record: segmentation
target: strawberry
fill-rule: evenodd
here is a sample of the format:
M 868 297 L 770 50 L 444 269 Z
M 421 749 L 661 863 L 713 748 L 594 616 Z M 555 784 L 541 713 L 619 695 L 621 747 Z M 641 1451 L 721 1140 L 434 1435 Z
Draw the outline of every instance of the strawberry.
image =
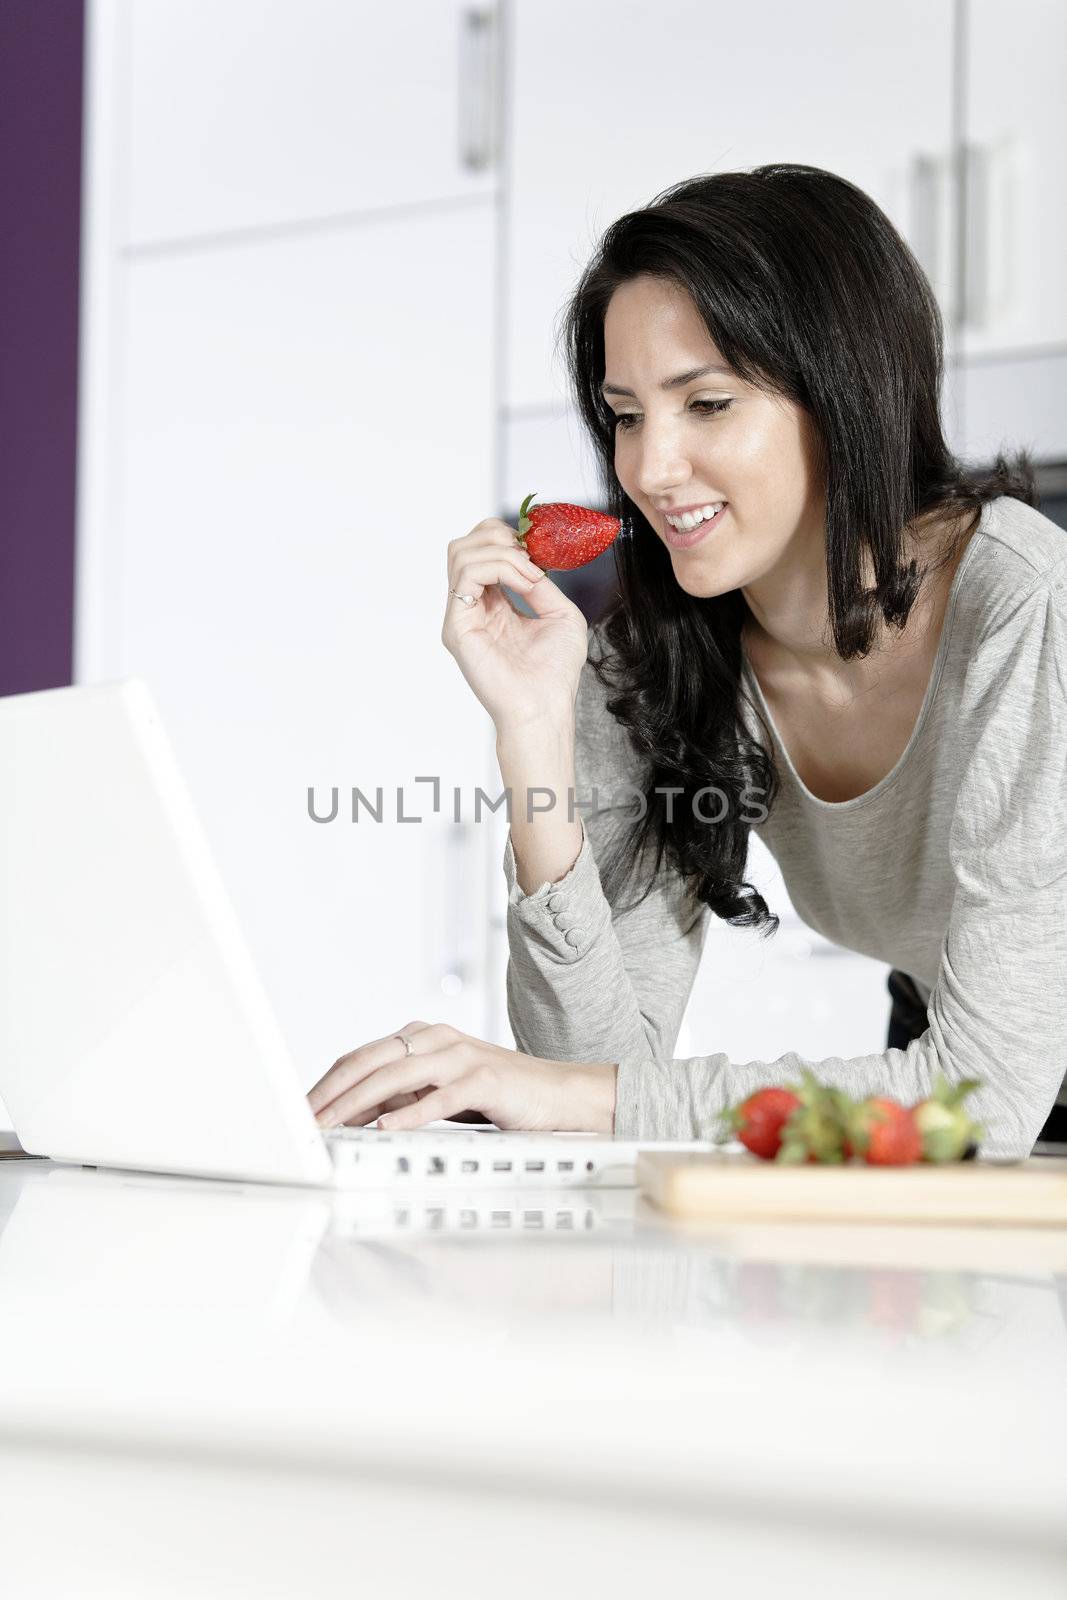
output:
M 983 1126 L 971 1121 L 962 1107 L 962 1101 L 976 1088 L 981 1087 L 981 1080 L 963 1080 L 953 1088 L 943 1074 L 940 1070 L 935 1075 L 933 1093 L 911 1108 L 922 1139 L 922 1158 L 925 1162 L 938 1163 L 967 1159 L 974 1153 L 985 1130 Z
M 723 1112 L 723 1130 L 719 1142 L 735 1137 L 754 1154 L 765 1160 L 774 1160 L 779 1149 L 782 1126 L 800 1104 L 798 1096 L 786 1088 L 771 1087 L 757 1090 L 737 1107 Z
M 914 1164 L 920 1160 L 922 1153 L 922 1138 L 912 1111 L 886 1096 L 870 1096 L 854 1108 L 849 1117 L 849 1136 L 856 1153 L 862 1155 L 868 1164 L 893 1166 Z
M 620 519 L 568 503 L 548 503 L 527 510 L 535 496 L 532 492 L 523 500 L 519 514 L 518 541 L 532 561 L 544 570 L 573 570 L 593 561 L 614 541 L 620 530 Z
M 781 1148 L 776 1159 L 783 1164 L 842 1164 L 852 1153 L 846 1137 L 846 1125 L 853 1104 L 842 1090 L 822 1085 L 808 1067 L 801 1067 L 801 1084 L 795 1086 L 800 1103 L 784 1128 Z

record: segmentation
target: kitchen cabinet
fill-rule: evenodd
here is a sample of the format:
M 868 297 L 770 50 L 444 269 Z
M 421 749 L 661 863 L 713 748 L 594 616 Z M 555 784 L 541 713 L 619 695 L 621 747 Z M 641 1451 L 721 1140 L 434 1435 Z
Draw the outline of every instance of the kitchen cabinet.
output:
M 478 932 L 485 924 L 479 831 L 471 821 L 474 784 L 488 784 L 491 725 L 439 640 L 447 597 L 446 543 L 482 515 L 491 495 L 489 284 L 492 218 L 487 207 L 363 224 L 336 236 L 301 234 L 231 249 L 140 258 L 127 265 L 118 408 L 109 675 L 142 674 L 152 686 L 289 1038 L 307 1070 L 418 1015 L 477 1030 L 483 999 Z M 432 250 L 447 320 L 424 292 L 423 261 Z M 454 787 L 467 828 L 452 825 Z M 351 820 L 351 788 L 367 797 Z
M 391 214 L 410 206 L 479 202 L 496 189 L 497 42 L 492 8 L 448 0 L 406 0 L 397 6 L 371 6 L 346 0 L 309 0 L 265 6 L 258 0 L 111 0 L 113 20 L 94 7 L 114 33 L 129 90 L 122 115 L 128 187 L 122 241 L 132 248 L 156 247 L 170 241 L 320 222 L 360 212 Z
M 749 6 L 665 0 L 653 10 L 638 0 L 512 0 L 508 69 L 510 159 L 507 246 L 509 300 L 506 404 L 512 414 L 552 405 L 565 393 L 564 374 L 553 358 L 553 325 L 599 235 L 618 215 L 649 203 L 659 191 L 689 176 L 777 161 L 804 162 L 826 167 L 854 181 L 872 195 L 915 243 L 944 301 L 951 293 L 950 209 L 953 7 L 948 0 L 905 0 L 889 11 L 833 0 L 798 7 L 790 0 L 758 0 Z
M 1067 117 L 1062 82 L 1067 65 L 1067 10 L 1055 0 L 1022 0 L 1012 7 L 1009 26 L 996 0 L 968 0 L 961 12 L 964 122 L 959 171 L 964 200 L 961 245 L 963 296 L 958 344 L 960 413 L 953 443 L 968 460 L 988 461 L 1003 447 L 1027 446 L 1040 463 L 1067 460 L 1067 308 L 1061 288 L 1067 275 L 1067 221 L 1062 203 Z
M 492 491 L 487 299 L 492 219 L 485 208 L 369 223 L 332 238 L 302 234 L 251 246 L 138 260 L 128 265 L 117 466 L 113 627 L 108 672 L 143 674 L 153 687 L 289 1036 L 309 1068 L 425 1012 L 473 1028 L 481 1016 L 471 933 L 483 925 L 475 830 L 452 827 L 452 787 L 473 804 L 473 784 L 488 781 L 489 722 L 438 637 L 447 598 L 446 539 L 476 522 Z M 421 263 L 432 249 L 450 316 L 442 321 L 423 293 Z M 330 816 L 334 786 L 339 790 L 336 820 L 315 823 L 307 806 L 310 785 L 318 817 Z M 383 814 L 379 823 L 362 803 L 351 821 L 353 785 Z M 433 812 L 434 787 L 415 778 L 438 777 L 441 809 Z M 455 972 L 460 942 L 467 944 L 465 970 Z
M 1067 9 L 1056 0 L 1016 0 L 1008 17 L 998 0 L 967 0 L 965 11 L 965 120 L 963 158 L 966 188 L 966 216 L 963 241 L 966 291 L 962 322 L 962 352 L 968 356 L 1038 353 L 1052 346 L 1067 347 L 1067 306 L 1062 289 L 1067 273 L 1067 219 L 1063 207 L 1064 151 L 1067 147 L 1067 102 L 1062 89 L 1067 60 Z
M 151 213 L 151 171 L 171 196 L 178 149 L 201 138 L 202 88 L 186 75 L 150 129 L 143 104 L 155 71 L 137 51 L 137 30 L 165 23 L 176 38 L 199 15 L 204 40 L 248 21 L 252 61 L 297 59 L 291 89 L 302 117 L 314 109 L 301 73 L 353 7 L 259 8 L 256 33 L 249 7 L 126 6 L 98 0 L 90 15 L 76 652 L 77 682 L 142 675 L 154 693 L 225 881 L 302 1073 L 310 1083 L 341 1052 L 421 1016 L 483 1033 L 490 892 L 487 828 L 472 819 L 476 787 L 497 795 L 491 724 L 439 639 L 447 598 L 446 544 L 489 513 L 494 502 L 495 202 L 484 188 L 440 205 L 453 146 L 422 127 L 424 188 L 408 182 L 404 208 L 377 209 L 378 191 L 358 179 L 330 227 L 298 227 L 295 218 L 333 204 L 309 145 L 278 175 L 269 138 L 226 214 L 217 169 L 197 157 L 179 208 Z M 420 98 L 420 74 L 431 70 L 412 20 L 436 8 L 407 7 L 411 51 L 401 45 L 393 19 L 376 20 L 377 74 Z M 226 90 L 235 127 L 256 123 L 262 82 L 234 59 Z M 453 51 L 435 69 L 455 90 Z M 394 189 L 400 169 L 379 151 Z

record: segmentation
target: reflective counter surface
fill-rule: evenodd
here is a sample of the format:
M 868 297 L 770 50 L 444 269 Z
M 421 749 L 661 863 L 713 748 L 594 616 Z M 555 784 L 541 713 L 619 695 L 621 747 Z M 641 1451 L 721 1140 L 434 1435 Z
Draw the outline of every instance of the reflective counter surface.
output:
M 233 1548 L 211 1559 L 216 1588 L 179 1575 L 147 1593 L 224 1592 L 227 1560 L 251 1575 L 247 1526 L 257 1526 L 258 1593 L 294 1593 L 285 1563 L 304 1554 L 325 1585 L 348 1538 L 385 1563 L 374 1533 L 419 1524 L 427 1540 L 400 1538 L 410 1591 L 386 1562 L 377 1592 L 417 1593 L 455 1543 L 432 1526 L 479 1528 L 486 1573 L 521 1541 L 526 1552 L 508 1592 L 533 1594 L 552 1572 L 538 1570 L 561 1539 L 577 1574 L 585 1560 L 620 1593 L 645 1593 L 663 1562 L 712 1560 L 739 1582 L 755 1529 L 768 1594 L 795 1579 L 807 1539 L 826 1585 L 835 1548 L 846 1571 L 857 1550 L 887 1552 L 863 1578 L 868 1596 L 903 1581 L 967 1581 L 970 1596 L 1001 1591 L 1010 1577 L 1042 1595 L 1067 1575 L 1067 1232 L 1053 1229 L 677 1224 L 632 1190 L 408 1195 L 341 1193 L 0 1161 L 0 1517 L 31 1527 L 63 1483 L 81 1507 L 107 1483 L 152 1527 L 151 1483 L 160 1483 L 160 1514 L 193 1503 L 213 1474 L 228 1487 Z M 136 1592 L 136 1552 L 110 1543 L 109 1594 Z M 99 1506 L 69 1538 L 83 1563 L 105 1513 Z M 276 1523 L 267 1502 L 283 1480 L 285 1513 Z M 455 1593 L 483 1592 L 462 1567 Z

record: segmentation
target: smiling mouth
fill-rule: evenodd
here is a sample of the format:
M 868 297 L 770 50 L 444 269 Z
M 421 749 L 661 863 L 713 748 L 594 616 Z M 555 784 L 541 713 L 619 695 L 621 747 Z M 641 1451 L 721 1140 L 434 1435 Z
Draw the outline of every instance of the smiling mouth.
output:
M 723 509 L 725 502 L 711 502 L 695 511 L 683 513 L 680 517 L 674 517 L 668 513 L 664 513 L 666 520 L 671 527 L 680 532 L 689 532 L 703 520 L 711 520 L 713 516 Z
M 694 520 L 694 516 L 688 515 L 681 519 L 678 526 L 664 515 L 665 536 L 668 546 L 673 549 L 687 549 L 699 543 L 719 525 L 727 507 L 727 501 L 710 506 L 711 516 L 702 514 Z

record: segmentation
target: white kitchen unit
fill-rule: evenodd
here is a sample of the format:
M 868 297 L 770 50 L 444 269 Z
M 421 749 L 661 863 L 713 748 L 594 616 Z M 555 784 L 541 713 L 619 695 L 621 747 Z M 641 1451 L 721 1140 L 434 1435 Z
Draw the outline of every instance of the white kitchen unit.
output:
M 76 679 L 88 683 L 139 673 L 150 684 L 297 1062 L 310 1084 L 342 1052 L 421 1016 L 484 1032 L 490 894 L 488 830 L 472 823 L 475 787 L 498 791 L 490 722 L 439 639 L 448 596 L 446 545 L 491 512 L 495 498 L 494 348 L 496 201 L 484 172 L 472 178 L 438 124 L 446 101 L 455 111 L 457 52 L 442 45 L 445 11 L 453 40 L 460 7 L 407 7 L 405 26 L 347 5 L 209 7 L 100 0 L 90 8 Z M 379 132 L 373 168 L 392 198 L 343 168 L 335 122 L 345 61 L 352 93 L 350 144 L 372 134 L 361 122 L 359 18 L 379 53 L 374 76 L 393 98 L 387 146 L 382 108 L 361 97 Z M 267 126 L 266 88 L 303 128 L 282 171 Z M 208 117 L 217 158 L 186 159 Z M 212 40 L 224 43 L 228 72 L 206 61 Z M 325 143 L 338 155 L 329 184 L 318 159 Z M 436 98 L 419 87 L 434 63 L 440 78 Z M 306 75 L 323 70 L 323 94 L 311 96 Z
M 807 162 L 838 172 L 869 192 L 913 241 L 945 298 L 952 286 L 948 201 L 952 126 L 953 7 L 949 0 L 908 0 L 884 10 L 833 0 L 798 6 L 791 0 L 759 0 L 748 6 L 668 0 L 651 8 L 640 0 L 512 0 L 509 58 L 508 262 L 509 336 L 505 401 L 510 411 L 555 404 L 565 396 L 562 371 L 553 360 L 553 323 L 602 231 L 620 214 L 649 203 L 660 190 L 692 176 L 775 161 Z
M 309 223 L 354 213 L 385 212 L 487 197 L 496 190 L 496 47 L 491 8 L 451 0 L 406 0 L 394 7 L 326 0 L 266 4 L 253 0 L 121 0 L 119 40 L 130 87 L 123 114 L 130 159 L 126 243 L 139 247 L 239 231 Z
M 1007 13 L 997 0 L 967 0 L 961 12 L 964 125 L 959 168 L 965 196 L 962 253 L 964 291 L 959 338 L 962 429 L 956 445 L 970 460 L 989 460 L 1000 448 L 1026 446 L 1041 463 L 1067 461 L 1067 227 L 1064 151 L 1067 147 L 1067 101 L 1063 88 L 1067 65 L 1067 9 L 1057 0 L 1019 0 Z
M 1015 0 L 1008 10 L 997 0 L 965 0 L 963 61 L 965 118 L 963 156 L 966 178 L 966 221 L 964 233 L 966 291 L 962 325 L 962 351 L 968 356 L 1041 354 L 1055 347 L 1067 355 L 1067 210 L 1064 205 L 1067 105 L 1063 82 L 1067 71 L 1067 9 L 1057 0 Z

